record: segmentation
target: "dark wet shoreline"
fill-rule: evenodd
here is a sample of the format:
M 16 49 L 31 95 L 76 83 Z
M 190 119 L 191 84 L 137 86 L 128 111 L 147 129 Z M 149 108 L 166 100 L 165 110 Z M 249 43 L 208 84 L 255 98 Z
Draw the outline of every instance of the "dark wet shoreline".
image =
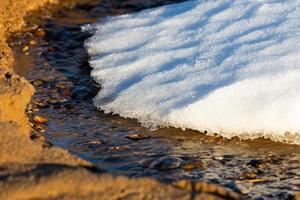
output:
M 150 176 L 164 182 L 170 182 L 181 179 L 198 180 L 221 184 L 236 189 L 234 181 L 241 180 L 248 184 L 248 180 L 257 179 L 266 179 L 256 184 L 249 184 L 254 188 L 247 193 L 251 198 L 261 197 L 278 199 L 288 197 L 292 191 L 300 191 L 300 174 L 299 169 L 300 147 L 296 145 L 288 145 L 261 139 L 254 141 L 240 141 L 236 138 L 231 140 L 227 140 L 216 136 L 207 136 L 194 131 L 182 131 L 174 128 L 162 129 L 154 132 L 142 127 L 134 120 L 130 120 L 111 115 L 106 115 L 93 107 L 92 100 L 93 96 L 97 93 L 99 88 L 89 75 L 91 71 L 87 61 L 88 57 L 83 45 L 84 40 L 90 37 L 89 33 L 82 33 L 80 27 L 84 24 L 96 21 L 99 17 L 139 10 L 149 6 L 145 6 L 130 4 L 126 6 L 117 6 L 112 8 L 110 4 L 98 6 L 79 6 L 72 10 L 67 10 L 60 12 L 52 19 L 48 19 L 40 26 L 47 34 L 43 37 L 38 37 L 35 29 L 27 34 L 21 34 L 19 39 L 24 43 L 13 44 L 19 63 L 28 62 L 23 74 L 36 87 L 36 93 L 28 110 L 29 116 L 41 115 L 50 120 L 47 124 L 40 124 L 32 121 L 32 125 L 35 131 L 46 136 L 54 145 L 62 147 L 77 155 L 94 163 L 103 169 L 113 174 L 134 177 Z M 35 45 L 30 45 L 31 40 L 37 41 Z

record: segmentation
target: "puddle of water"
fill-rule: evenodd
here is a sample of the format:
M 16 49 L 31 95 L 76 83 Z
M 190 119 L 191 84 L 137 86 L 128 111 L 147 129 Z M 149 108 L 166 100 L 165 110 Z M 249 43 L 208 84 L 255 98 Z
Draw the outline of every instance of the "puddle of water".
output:
M 107 115 L 95 108 L 92 103 L 92 99 L 100 88 L 90 76 L 90 68 L 87 62 L 88 56 L 83 46 L 84 40 L 90 37 L 89 33 L 82 33 L 80 27 L 84 24 L 94 22 L 104 16 L 122 14 L 160 5 L 162 1 L 141 1 L 104 1 L 96 5 L 78 6 L 73 9 L 59 12 L 51 19 L 46 20 L 39 26 L 46 31 L 46 37 L 37 37 L 34 30 L 16 35 L 11 41 L 16 57 L 15 68 L 36 86 L 36 91 L 28 110 L 28 116 L 41 115 L 49 119 L 48 123 L 43 125 L 32 122 L 35 131 L 40 132 L 46 136 L 52 143 L 96 164 L 101 168 L 115 175 L 124 175 L 133 177 L 150 176 L 164 182 L 168 182 L 183 179 L 189 179 L 195 181 L 204 181 L 221 184 L 235 189 L 241 185 L 234 182 L 240 180 L 265 179 L 255 184 L 251 184 L 251 188 L 246 192 L 248 197 L 262 199 L 266 198 L 283 199 L 289 198 L 291 193 L 300 190 L 300 146 L 278 143 L 263 139 L 259 139 L 252 141 L 240 141 L 237 137 L 229 140 L 216 136 L 206 136 L 205 134 L 189 130 L 185 131 L 172 128 L 166 128 L 153 131 L 142 127 L 134 120 L 126 119 L 112 115 Z M 245 187 L 244 181 L 241 186 Z

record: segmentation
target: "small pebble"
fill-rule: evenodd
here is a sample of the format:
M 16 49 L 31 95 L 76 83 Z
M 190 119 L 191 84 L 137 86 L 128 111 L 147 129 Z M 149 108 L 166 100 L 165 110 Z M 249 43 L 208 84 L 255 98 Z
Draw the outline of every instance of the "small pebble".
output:
M 154 169 L 163 170 L 167 170 L 179 168 L 183 162 L 183 160 L 179 158 L 175 157 L 168 156 L 164 156 L 152 162 L 149 168 Z
M 55 52 L 55 49 L 53 47 L 49 47 L 48 50 L 50 52 Z
M 89 141 L 88 144 L 99 145 L 97 144 L 101 144 L 103 143 L 99 140 L 92 140 L 94 141 Z
M 138 140 L 147 139 L 151 137 L 149 136 L 147 136 L 139 134 L 130 134 L 126 136 L 126 138 L 131 140 L 138 141 Z
M 36 115 L 35 117 L 34 115 L 33 121 L 37 123 L 47 123 L 49 120 L 41 116 Z
M 125 145 L 123 146 L 118 146 L 110 147 L 109 150 L 116 150 L 120 151 L 129 149 L 129 146 Z
M 45 31 L 42 29 L 37 29 L 35 33 L 35 34 L 37 37 L 41 37 L 41 38 L 46 36 L 46 31 Z
M 32 38 L 29 42 L 30 45 L 35 45 L 36 43 L 37 42 L 33 39 Z
M 31 84 L 36 87 L 43 85 L 45 82 L 45 81 L 38 79 L 31 81 Z
M 22 50 L 23 52 L 27 52 L 29 50 L 29 46 L 24 46 Z

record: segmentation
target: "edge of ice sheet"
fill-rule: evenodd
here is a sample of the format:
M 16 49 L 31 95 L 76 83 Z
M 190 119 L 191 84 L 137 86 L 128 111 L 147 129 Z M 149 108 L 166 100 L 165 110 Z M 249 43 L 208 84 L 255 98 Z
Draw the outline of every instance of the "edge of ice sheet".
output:
M 221 0 L 214 1 L 198 0 L 173 5 L 169 5 L 136 13 L 113 17 L 107 17 L 99 23 L 86 28 L 95 32 L 93 37 L 87 40 L 85 45 L 91 58 L 89 62 L 93 69 L 92 76 L 103 87 L 93 101 L 97 107 L 107 113 L 114 113 L 124 117 L 138 119 L 144 126 L 151 126 L 172 127 L 217 133 L 228 138 L 235 136 L 242 138 L 251 138 L 264 137 L 279 141 L 300 144 L 300 70 L 300 1 L 270 0 L 245 1 Z

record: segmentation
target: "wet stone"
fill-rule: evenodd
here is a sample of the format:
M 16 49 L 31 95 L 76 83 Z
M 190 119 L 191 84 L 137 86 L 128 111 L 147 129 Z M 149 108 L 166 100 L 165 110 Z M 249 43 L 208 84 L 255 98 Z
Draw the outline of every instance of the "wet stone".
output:
M 29 42 L 30 45 L 35 45 L 36 43 L 37 42 L 33 39 L 32 38 Z
M 146 158 L 144 159 L 139 161 L 138 163 L 144 167 L 145 168 L 149 168 L 151 164 L 155 159 L 156 158 Z
M 45 84 L 46 82 L 40 79 L 36 79 L 36 80 L 31 81 L 31 84 L 36 87 L 40 86 Z
M 46 31 L 42 29 L 41 30 L 40 28 L 36 30 L 35 34 L 37 37 L 41 37 L 42 38 L 46 36 Z
M 47 123 L 49 120 L 47 118 L 37 115 L 33 117 L 33 121 L 37 123 Z
M 32 31 L 38 29 L 38 25 L 36 24 L 26 24 L 25 30 L 30 31 Z
M 150 136 L 138 134 L 127 134 L 129 135 L 125 136 L 125 138 L 136 141 L 145 139 L 149 139 L 150 137 Z
M 180 167 L 183 162 L 183 160 L 177 157 L 169 156 L 164 156 L 154 161 L 150 164 L 149 168 L 153 169 L 162 170 L 167 170 L 176 169 Z
M 108 151 L 109 150 L 118 151 L 123 151 L 129 149 L 130 147 L 126 145 L 122 145 L 124 146 L 119 146 L 109 147 Z
M 29 46 L 24 46 L 22 50 L 23 52 L 27 52 L 29 50 Z
M 38 124 L 37 124 L 33 126 L 34 129 L 40 132 L 45 132 L 46 131 L 46 127 L 42 126 Z
M 93 140 L 88 142 L 88 144 L 95 145 L 103 144 L 102 143 L 102 141 L 101 141 L 97 139 L 98 140 Z

